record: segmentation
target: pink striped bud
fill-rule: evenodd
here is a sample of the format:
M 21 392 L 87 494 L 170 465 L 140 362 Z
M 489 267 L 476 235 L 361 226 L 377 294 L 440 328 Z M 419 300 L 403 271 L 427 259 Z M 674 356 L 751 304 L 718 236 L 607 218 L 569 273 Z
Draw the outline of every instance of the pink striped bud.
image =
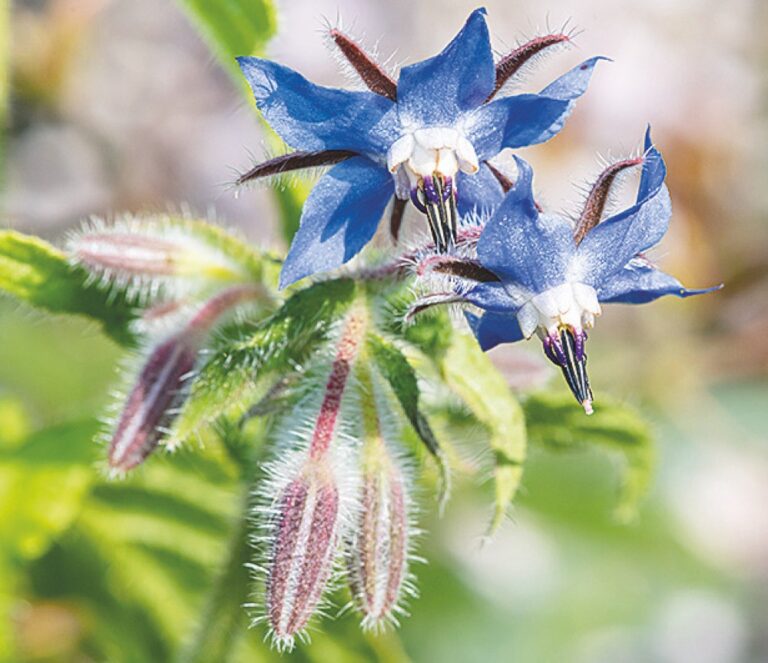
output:
M 377 451 L 378 458 L 373 460 L 369 451 L 365 464 L 361 493 L 361 505 L 348 547 L 347 564 L 349 583 L 355 605 L 363 615 L 362 628 L 380 629 L 388 622 L 395 624 L 400 600 L 407 584 L 410 543 L 409 498 L 404 475 L 393 459 L 387 455 L 382 441 L 381 446 Z
M 108 457 L 110 468 L 115 472 L 124 472 L 140 464 L 155 448 L 174 420 L 186 394 L 187 378 L 193 370 L 200 350 L 207 339 L 211 329 L 222 316 L 241 303 L 261 296 L 261 289 L 255 286 L 238 286 L 223 291 L 203 304 L 180 331 L 168 337 L 152 349 L 127 397 L 110 442 Z
M 308 396 L 286 416 L 276 430 L 282 453 L 266 467 L 268 477 L 260 489 L 265 505 L 266 560 L 261 565 L 266 574 L 265 611 L 263 618 L 269 625 L 272 638 L 278 650 L 291 650 L 297 637 L 303 634 L 311 617 L 317 610 L 333 570 L 339 543 L 344 539 L 358 495 L 358 474 L 351 465 L 357 456 L 348 443 L 350 426 L 345 413 L 348 408 L 345 404 L 350 374 L 356 360 L 367 323 L 367 312 L 357 305 L 347 315 L 340 325 L 328 371 L 310 372 L 308 379 L 317 379 L 316 390 L 308 390 Z
M 271 536 L 273 541 L 268 561 L 266 591 L 266 615 L 276 647 L 281 650 L 292 650 L 295 637 L 303 631 L 316 610 L 332 572 L 340 524 L 340 494 L 332 472 L 326 461 L 309 460 L 296 479 L 287 484 L 276 503 Z
M 82 231 L 69 237 L 67 247 L 74 262 L 84 268 L 105 285 L 114 284 L 129 291 L 129 295 L 153 299 L 162 289 L 173 296 L 182 295 L 191 288 L 210 282 L 241 280 L 247 276 L 246 271 L 200 231 L 203 224 L 184 219 L 174 219 L 169 216 L 150 219 L 126 219 L 111 225 L 96 221 Z
M 174 420 L 174 410 L 183 399 L 184 379 L 194 368 L 198 350 L 196 343 L 188 341 L 183 334 L 178 334 L 164 341 L 153 349 L 127 399 L 110 443 L 108 459 L 111 470 L 120 472 L 129 470 L 138 465 L 154 450 L 163 434 Z

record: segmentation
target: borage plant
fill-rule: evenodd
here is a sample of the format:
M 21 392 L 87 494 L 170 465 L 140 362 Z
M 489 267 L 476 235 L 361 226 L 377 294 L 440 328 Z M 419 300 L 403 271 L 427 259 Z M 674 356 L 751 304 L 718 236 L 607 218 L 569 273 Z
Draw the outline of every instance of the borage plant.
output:
M 504 149 L 544 142 L 559 131 L 576 98 L 584 92 L 598 57 L 586 61 L 536 94 L 505 96 L 506 82 L 542 50 L 570 41 L 565 33 L 538 37 L 494 63 L 483 10 L 475 11 L 454 40 L 435 58 L 403 68 L 396 81 L 341 30 L 330 30 L 330 38 L 371 91 L 348 91 L 317 87 L 280 64 L 247 56 L 239 61 L 265 119 L 295 151 L 254 166 L 240 183 L 300 168 L 333 165 L 312 190 L 302 210 L 300 226 L 285 262 L 206 222 L 171 216 L 130 218 L 111 223 L 91 222 L 70 237 L 64 254 L 36 239 L 7 231 L 0 235 L 0 286 L 21 298 L 51 311 L 85 314 L 102 322 L 107 333 L 133 351 L 125 389 L 107 429 L 106 471 L 128 481 L 156 449 L 172 450 L 195 439 L 215 439 L 239 468 L 247 495 L 234 529 L 236 544 L 212 595 L 191 650 L 224 655 L 240 610 L 282 650 L 289 649 L 333 600 L 353 606 L 364 629 L 378 630 L 398 622 L 416 589 L 412 565 L 417 538 L 417 482 L 425 483 L 445 505 L 452 473 L 483 472 L 483 463 L 469 463 L 461 447 L 492 465 L 495 497 L 488 534 L 499 528 L 520 483 L 528 439 L 555 447 L 592 440 L 624 452 L 627 468 L 619 514 L 629 518 L 647 483 L 651 457 L 647 431 L 627 407 L 601 401 L 588 425 L 574 416 L 579 406 L 593 413 L 583 341 L 603 302 L 643 303 L 665 294 L 696 295 L 653 266 L 645 253 L 663 237 L 671 214 L 663 161 L 648 137 L 641 156 L 614 164 L 599 177 L 577 222 L 543 213 L 531 195 L 531 168 L 518 158 L 516 182 L 488 161 Z M 567 403 L 557 394 L 527 394 L 521 404 L 482 350 L 531 335 L 541 336 L 547 356 L 561 368 L 578 404 Z M 414 248 L 365 252 L 349 267 L 327 274 L 358 254 L 370 240 L 391 200 L 391 233 L 396 240 L 407 201 L 425 214 L 431 239 Z M 617 173 L 632 166 L 643 166 L 636 204 L 604 220 L 604 205 Z M 466 307 L 469 326 L 439 310 L 421 314 L 445 302 Z M 316 281 L 280 290 L 312 274 Z

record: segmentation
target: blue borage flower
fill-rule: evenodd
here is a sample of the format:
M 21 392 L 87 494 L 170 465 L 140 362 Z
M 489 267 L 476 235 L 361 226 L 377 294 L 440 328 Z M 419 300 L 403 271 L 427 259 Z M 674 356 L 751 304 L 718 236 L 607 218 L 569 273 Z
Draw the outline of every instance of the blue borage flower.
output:
M 437 249 L 443 251 L 455 241 L 458 215 L 472 209 L 492 207 L 502 199 L 504 178 L 486 162 L 506 148 L 515 148 L 545 142 L 561 129 L 575 99 L 584 93 L 598 58 L 589 59 L 537 93 L 494 98 L 508 80 L 535 54 L 548 47 L 568 40 L 567 35 L 548 35 L 525 44 L 494 64 L 484 9 L 472 13 L 460 32 L 438 56 L 403 68 L 395 82 L 348 37 L 333 29 L 331 37 L 371 91 L 351 91 L 314 85 L 295 71 L 271 61 L 253 57 L 238 57 L 238 62 L 253 91 L 258 108 L 278 135 L 296 151 L 256 166 L 239 178 L 238 183 L 295 169 L 336 164 L 313 188 L 303 210 L 300 226 L 281 272 L 281 288 L 316 272 L 337 268 L 357 254 L 372 238 L 385 209 L 394 194 L 392 229 L 395 236 L 408 199 L 426 214 Z
M 610 165 L 597 180 L 576 223 L 565 217 L 542 213 L 532 195 L 532 170 L 524 160 L 516 158 L 519 178 L 482 229 L 474 256 L 421 257 L 432 264 L 419 270 L 450 274 L 450 292 L 429 295 L 414 307 L 414 312 L 438 303 L 471 303 L 484 311 L 480 316 L 467 312 L 465 317 L 484 351 L 502 343 L 519 341 L 536 333 L 542 339 L 546 355 L 561 369 L 573 394 L 589 415 L 592 411 L 592 395 L 586 371 L 585 340 L 601 309 L 600 303 L 646 303 L 668 294 L 683 297 L 711 292 L 722 286 L 700 290 L 687 290 L 676 279 L 653 266 L 643 253 L 659 242 L 667 231 L 671 214 L 670 196 L 664 183 L 666 168 L 661 155 L 652 143 L 649 129 L 646 135 L 644 156 Z M 636 202 L 630 208 L 600 221 L 611 186 L 619 172 L 642 163 L 642 172 Z

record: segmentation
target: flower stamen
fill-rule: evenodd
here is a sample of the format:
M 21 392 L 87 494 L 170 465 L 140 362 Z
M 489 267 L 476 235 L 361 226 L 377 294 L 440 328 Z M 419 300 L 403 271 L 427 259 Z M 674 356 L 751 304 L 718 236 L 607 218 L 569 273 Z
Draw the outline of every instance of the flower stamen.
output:
M 570 389 L 587 414 L 592 414 L 593 410 L 592 403 L 593 397 L 586 369 L 586 363 L 585 342 L 588 336 L 584 330 L 576 329 L 569 325 L 560 325 L 556 330 L 549 333 L 543 340 L 545 354 L 554 364 L 560 367 Z

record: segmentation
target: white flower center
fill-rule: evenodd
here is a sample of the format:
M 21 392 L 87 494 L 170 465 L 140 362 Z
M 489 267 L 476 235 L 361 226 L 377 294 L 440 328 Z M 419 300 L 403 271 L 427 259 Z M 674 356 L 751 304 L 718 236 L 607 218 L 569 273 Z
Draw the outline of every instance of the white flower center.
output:
M 473 146 L 459 130 L 447 127 L 430 127 L 417 129 L 404 135 L 392 144 L 387 154 L 387 164 L 390 171 L 395 174 L 402 165 L 409 179 L 412 188 L 418 185 L 420 179 L 428 176 L 439 175 L 453 178 L 459 170 L 471 174 L 477 172 L 479 165 L 478 158 Z
M 594 325 L 595 317 L 602 313 L 595 289 L 580 282 L 567 282 L 535 295 L 523 304 L 517 315 L 522 333 L 528 339 L 538 330 L 543 336 L 555 332 L 562 326 L 568 326 L 575 330 L 588 329 Z

